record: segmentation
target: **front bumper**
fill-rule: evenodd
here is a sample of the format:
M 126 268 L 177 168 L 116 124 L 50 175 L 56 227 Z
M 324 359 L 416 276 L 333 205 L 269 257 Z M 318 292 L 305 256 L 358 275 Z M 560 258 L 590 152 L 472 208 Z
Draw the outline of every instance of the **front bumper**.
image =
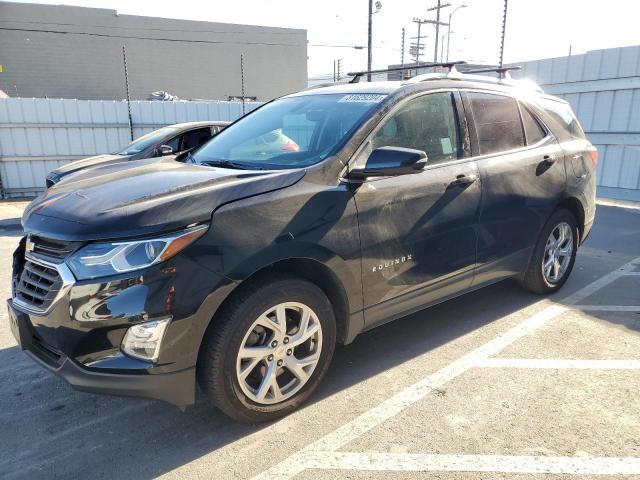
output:
M 149 364 L 118 354 L 102 361 L 114 366 L 127 366 L 129 371 L 139 373 L 108 373 L 94 368 L 82 366 L 40 338 L 29 320 L 29 315 L 14 307 L 10 299 L 7 304 L 11 329 L 20 348 L 39 364 L 49 371 L 61 377 L 76 389 L 89 392 L 156 399 L 181 407 L 193 404 L 195 399 L 195 366 L 171 373 L 150 374 L 145 368 Z
M 93 392 L 158 399 L 182 407 L 193 403 L 195 398 L 195 368 L 201 341 L 213 315 L 235 284 L 226 278 L 213 273 L 203 265 L 201 248 L 189 248 L 164 263 L 138 271 L 98 280 L 62 282 L 62 287 L 50 288 L 55 294 L 53 302 L 40 309 L 26 308 L 19 298 L 7 300 L 11 328 L 20 346 L 26 353 L 52 373 L 60 376 L 77 389 Z M 133 325 L 166 316 L 172 319 L 165 332 L 157 362 L 139 360 L 126 355 L 121 350 L 121 344 L 128 329 Z M 25 257 L 24 240 L 14 255 L 14 282 L 21 268 L 19 260 Z M 56 263 L 58 272 L 64 269 Z M 34 261 L 33 252 L 29 258 Z

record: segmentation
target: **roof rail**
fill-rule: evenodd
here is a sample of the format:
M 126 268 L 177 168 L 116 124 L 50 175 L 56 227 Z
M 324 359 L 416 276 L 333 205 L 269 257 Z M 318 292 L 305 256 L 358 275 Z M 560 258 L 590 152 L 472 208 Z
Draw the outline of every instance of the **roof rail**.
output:
M 367 71 L 351 72 L 346 75 L 350 76 L 354 76 L 349 83 L 358 83 L 361 77 L 365 75 L 398 71 L 402 71 L 406 70 L 423 68 L 438 67 L 442 67 L 447 68 L 450 70 L 454 70 L 456 65 L 465 64 L 465 61 L 451 61 L 453 62 L 430 63 L 426 63 L 417 65 L 413 65 L 409 67 L 404 66 L 402 67 L 395 67 L 386 69 L 372 70 Z
M 522 66 L 512 66 L 508 67 L 498 67 L 494 68 L 490 67 L 458 72 L 465 75 L 469 75 L 492 72 L 498 73 L 498 78 L 492 77 L 485 77 L 476 75 L 472 80 L 477 81 L 493 82 L 501 84 L 530 89 L 540 93 L 544 93 L 543 89 L 537 84 L 531 80 L 527 79 L 513 79 L 509 73 L 511 71 L 521 70 Z
M 511 71 L 520 70 L 523 68 L 520 66 L 511 66 L 509 67 L 498 67 L 494 68 L 490 67 L 464 71 L 460 73 L 469 74 L 486 73 L 493 72 L 498 73 L 500 79 L 511 79 L 509 72 Z

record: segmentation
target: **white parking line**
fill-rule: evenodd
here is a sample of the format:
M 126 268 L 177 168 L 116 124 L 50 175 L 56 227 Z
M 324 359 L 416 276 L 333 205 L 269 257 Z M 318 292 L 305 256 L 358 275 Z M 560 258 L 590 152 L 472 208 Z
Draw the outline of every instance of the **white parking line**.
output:
M 382 452 L 309 452 L 303 461 L 306 469 L 356 470 L 361 471 L 466 472 L 482 472 L 528 474 L 612 475 L 629 475 L 640 474 L 640 458 L 628 457 L 595 457 L 590 458 L 578 457 L 524 456 L 428 454 L 398 454 Z
M 640 360 L 585 360 L 563 359 L 539 359 L 517 358 L 487 358 L 479 362 L 477 367 L 486 368 L 508 368 L 531 369 L 606 369 L 635 370 L 640 369 Z
M 309 467 L 305 466 L 308 458 L 316 452 L 334 452 L 356 438 L 401 412 L 447 382 L 476 366 L 482 361 L 496 354 L 515 341 L 530 333 L 567 310 L 563 305 L 552 304 L 504 333 L 431 375 L 422 379 L 347 423 L 254 477 L 253 480 L 275 479 L 280 480 L 289 479 Z M 640 261 L 639 257 L 575 292 L 564 299 L 563 304 L 568 305 L 576 304 L 633 269 L 635 263 Z M 315 468 L 328 468 L 319 463 Z M 542 302 L 538 302 L 527 309 L 534 308 Z M 385 454 L 375 452 L 375 456 Z M 586 458 L 579 461 L 588 461 Z
M 609 305 L 576 305 L 575 308 L 580 310 L 587 311 L 617 312 L 640 312 L 640 306 L 636 305 L 627 306 Z

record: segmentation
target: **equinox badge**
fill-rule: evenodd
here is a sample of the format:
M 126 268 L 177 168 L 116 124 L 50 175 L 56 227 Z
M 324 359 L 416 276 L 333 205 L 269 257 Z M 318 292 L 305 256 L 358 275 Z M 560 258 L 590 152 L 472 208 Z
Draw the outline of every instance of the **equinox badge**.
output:
M 372 267 L 372 272 L 380 271 L 389 267 L 403 263 L 407 261 L 412 260 L 412 254 L 408 254 L 408 255 L 397 258 L 389 261 L 384 261 L 386 262 L 380 264 Z

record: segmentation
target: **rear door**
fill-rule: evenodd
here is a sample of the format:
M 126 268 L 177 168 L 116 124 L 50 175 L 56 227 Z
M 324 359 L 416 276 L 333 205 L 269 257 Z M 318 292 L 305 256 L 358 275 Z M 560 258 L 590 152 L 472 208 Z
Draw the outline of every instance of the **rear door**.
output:
M 398 105 L 377 128 L 357 158 L 355 167 L 363 166 L 372 149 L 387 146 L 395 146 L 424 150 L 428 157 L 427 167 L 420 173 L 393 177 L 371 178 L 357 186 L 355 193 L 361 240 L 365 319 L 368 326 L 388 320 L 440 298 L 454 294 L 470 286 L 475 265 L 478 220 L 481 188 L 476 163 L 470 158 L 463 110 L 457 92 L 441 91 L 414 97 Z
M 566 180 L 563 153 L 557 141 L 528 105 L 510 96 L 493 92 L 479 91 L 465 91 L 463 95 L 469 124 L 473 153 L 477 163 L 482 181 L 482 199 L 478 245 L 478 267 L 474 281 L 475 286 L 523 271 L 526 268 L 532 249 L 545 222 L 564 195 Z

